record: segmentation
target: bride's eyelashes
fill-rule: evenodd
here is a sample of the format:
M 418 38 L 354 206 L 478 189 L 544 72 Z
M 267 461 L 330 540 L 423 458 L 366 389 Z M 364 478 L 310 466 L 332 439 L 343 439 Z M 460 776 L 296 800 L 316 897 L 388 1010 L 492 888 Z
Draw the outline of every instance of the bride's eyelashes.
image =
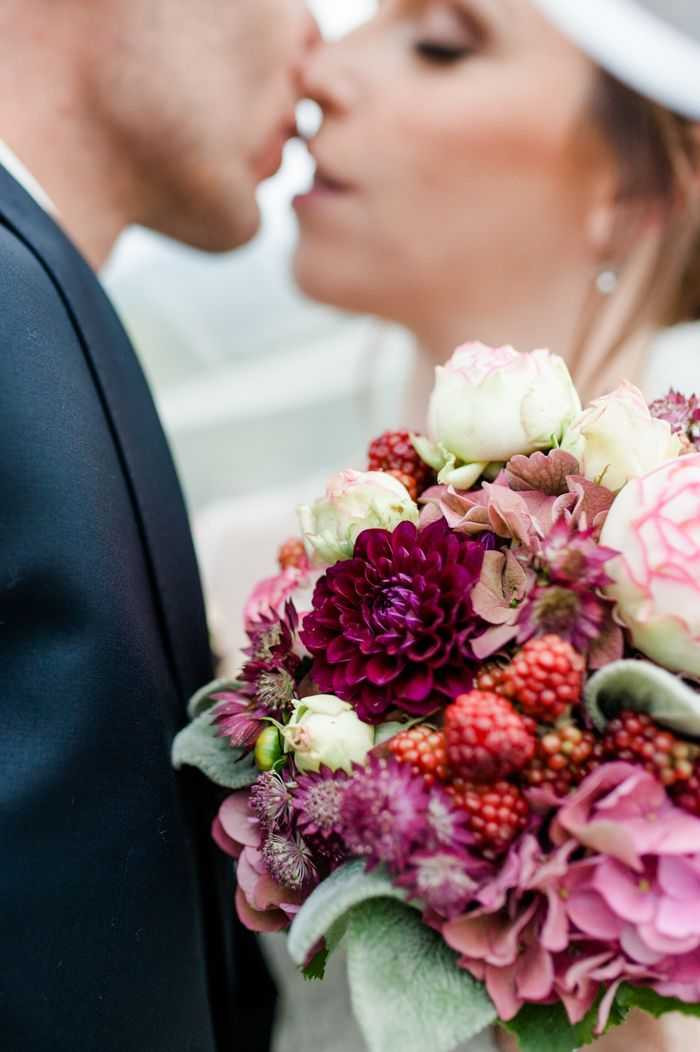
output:
M 453 45 L 440 42 L 426 41 L 417 41 L 414 46 L 416 54 L 421 58 L 433 63 L 445 65 L 456 63 L 468 57 L 473 51 L 472 47 Z
M 433 64 L 448 65 L 457 63 L 469 57 L 478 49 L 482 36 L 482 28 L 467 8 L 463 4 L 445 3 L 431 3 L 417 22 L 414 47 L 415 53 L 422 59 Z

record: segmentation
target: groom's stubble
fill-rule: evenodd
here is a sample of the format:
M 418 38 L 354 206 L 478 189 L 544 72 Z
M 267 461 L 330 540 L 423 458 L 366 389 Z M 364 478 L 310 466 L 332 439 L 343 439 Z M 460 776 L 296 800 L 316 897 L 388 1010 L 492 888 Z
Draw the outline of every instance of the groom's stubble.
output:
M 284 141 L 293 133 L 299 67 L 306 49 L 316 41 L 316 27 L 301 0 L 90 0 L 6 0 L 0 13 L 0 132 L 49 192 L 68 227 L 94 263 L 107 239 L 107 216 L 115 236 L 124 225 L 137 222 L 207 251 L 225 251 L 250 240 L 259 225 L 256 186 L 278 166 Z M 90 223 L 106 227 L 91 239 Z

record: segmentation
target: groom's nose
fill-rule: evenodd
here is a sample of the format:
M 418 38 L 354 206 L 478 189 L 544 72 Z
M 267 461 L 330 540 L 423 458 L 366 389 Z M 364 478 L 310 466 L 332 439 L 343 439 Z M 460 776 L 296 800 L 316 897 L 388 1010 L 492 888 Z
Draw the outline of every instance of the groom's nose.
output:
M 304 2 L 300 26 L 300 46 L 297 51 L 296 59 L 293 69 L 295 83 L 298 87 L 299 94 L 302 94 L 302 87 L 303 71 L 309 55 L 319 46 L 322 41 L 321 30 L 315 17 Z

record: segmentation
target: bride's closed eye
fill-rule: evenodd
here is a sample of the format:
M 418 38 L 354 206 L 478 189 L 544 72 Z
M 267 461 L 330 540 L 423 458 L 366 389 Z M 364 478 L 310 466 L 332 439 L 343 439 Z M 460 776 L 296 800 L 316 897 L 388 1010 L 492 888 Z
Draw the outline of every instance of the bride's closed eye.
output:
M 414 50 L 420 58 L 433 63 L 446 65 L 456 63 L 470 56 L 478 47 L 481 41 L 482 33 L 481 29 L 463 7 L 452 4 L 437 4 L 430 7 L 417 23 L 417 38 L 414 44 Z

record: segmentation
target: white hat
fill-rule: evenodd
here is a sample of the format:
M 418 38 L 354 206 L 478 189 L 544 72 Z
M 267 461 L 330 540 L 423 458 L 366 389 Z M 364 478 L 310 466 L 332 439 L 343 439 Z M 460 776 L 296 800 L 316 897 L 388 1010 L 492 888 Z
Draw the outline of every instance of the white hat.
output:
M 642 94 L 689 118 L 700 120 L 700 0 L 532 0 L 546 16 L 566 35 L 605 69 Z

